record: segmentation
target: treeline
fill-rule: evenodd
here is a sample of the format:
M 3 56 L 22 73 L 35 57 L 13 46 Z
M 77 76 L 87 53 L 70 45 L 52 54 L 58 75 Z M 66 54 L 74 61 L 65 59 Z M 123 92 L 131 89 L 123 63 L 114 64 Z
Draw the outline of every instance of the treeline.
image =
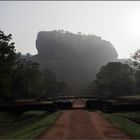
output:
M 22 57 L 21 53 L 16 53 L 14 43 L 11 43 L 12 36 L 11 34 L 7 35 L 5 35 L 3 31 L 0 31 L 0 99 L 4 101 L 9 101 L 13 101 L 17 98 L 29 98 L 46 97 L 46 98 L 51 96 L 51 97 L 55 96 L 59 93 L 63 92 L 65 90 L 66 86 L 64 82 L 61 82 L 57 80 L 55 74 L 51 71 L 48 69 L 46 69 L 42 71 L 40 71 L 39 66 L 39 64 L 34 62 L 33 61 L 22 58 Z
M 102 97 L 112 97 L 121 96 L 136 95 L 140 94 L 140 50 L 137 50 L 131 57 L 131 61 L 126 61 L 125 63 L 117 62 L 111 62 L 101 67 L 100 71 L 96 74 L 96 80 L 95 80 L 89 85 L 88 89 L 88 93 L 92 93 Z

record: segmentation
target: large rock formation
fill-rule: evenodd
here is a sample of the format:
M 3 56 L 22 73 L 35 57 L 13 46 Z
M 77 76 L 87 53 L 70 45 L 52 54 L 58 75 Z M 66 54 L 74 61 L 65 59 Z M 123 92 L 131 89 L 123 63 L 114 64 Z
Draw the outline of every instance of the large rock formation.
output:
M 89 83 L 91 81 L 95 79 L 96 74 L 101 66 L 101 65 L 105 64 L 110 61 L 116 61 L 118 56 L 116 51 L 112 44 L 109 42 L 104 40 L 100 37 L 93 35 L 88 35 L 74 34 L 69 32 L 65 32 L 61 30 L 57 31 L 42 31 L 38 33 L 36 42 L 36 46 L 38 53 L 38 54 L 32 57 L 32 59 L 40 64 L 41 68 L 45 68 L 46 67 L 56 73 L 57 78 L 64 81 L 73 89 L 77 90 L 81 90 L 85 88 Z

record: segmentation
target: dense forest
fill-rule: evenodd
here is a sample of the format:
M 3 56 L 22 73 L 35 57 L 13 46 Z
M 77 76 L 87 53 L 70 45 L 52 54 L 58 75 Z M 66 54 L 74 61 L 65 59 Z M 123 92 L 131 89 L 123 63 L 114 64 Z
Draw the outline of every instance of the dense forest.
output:
M 108 64 L 104 65 L 100 68 L 100 70 L 96 75 L 96 79 L 91 82 L 87 88 L 87 93 L 93 93 L 97 95 L 97 96 L 109 98 L 111 97 L 124 96 L 139 95 L 140 93 L 140 50 L 138 50 L 129 58 L 131 59 L 126 59 L 126 61 L 120 62 L 109 62 Z
M 50 96 L 56 96 L 59 92 L 63 92 L 66 86 L 64 82 L 60 81 L 57 80 L 55 74 L 47 68 L 42 71 L 40 71 L 39 64 L 30 60 L 23 58 L 21 53 L 17 53 L 15 49 L 15 46 L 13 42 L 11 42 L 12 36 L 11 34 L 7 35 L 4 34 L 4 32 L 0 31 L 0 95 L 1 103 L 6 101 L 13 102 L 17 98 L 33 98 L 44 97 L 44 99 Z
M 32 60 L 40 64 L 41 68 L 43 69 L 47 67 L 48 68 L 55 73 L 57 78 L 65 82 L 69 88 L 70 94 L 72 92 L 76 94 L 80 91 L 84 90 L 89 83 L 90 82 L 96 77 L 96 74 L 99 70 L 101 66 L 102 65 L 107 63 L 111 61 L 116 61 L 118 56 L 116 51 L 112 44 L 108 41 L 103 40 L 102 38 L 94 35 L 85 35 L 80 33 L 76 34 L 67 31 L 59 30 L 56 30 L 52 31 L 42 31 L 38 33 L 36 42 L 36 46 L 38 53 L 37 55 L 31 57 L 31 61 Z

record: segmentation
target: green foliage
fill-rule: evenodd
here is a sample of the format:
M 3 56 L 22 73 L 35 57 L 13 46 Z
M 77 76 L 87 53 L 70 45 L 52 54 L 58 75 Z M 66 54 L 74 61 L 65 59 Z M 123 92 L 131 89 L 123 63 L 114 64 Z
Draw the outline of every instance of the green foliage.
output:
M 100 96 L 111 97 L 129 95 L 138 95 L 140 92 L 140 54 L 140 50 L 138 50 L 131 56 L 131 60 L 124 62 L 126 63 L 115 62 L 111 62 L 106 65 L 102 66 L 100 70 L 97 74 L 96 76 L 96 80 L 89 85 L 89 87 L 88 87 L 90 92 L 96 93 Z
M 132 54 L 131 55 L 130 57 L 131 63 L 128 62 L 128 63 L 133 69 L 134 73 L 140 70 L 140 49 L 139 49 Z M 127 63 L 127 62 L 126 61 L 126 63 Z
M 87 87 L 84 91 L 83 93 L 88 95 L 91 94 L 93 95 L 93 93 L 96 97 L 98 95 L 97 92 L 97 87 L 94 81 L 92 81 Z
M 140 91 L 140 49 L 139 49 L 133 53 L 131 57 L 133 63 L 132 66 L 136 80 L 136 86 L 135 89 L 136 87 L 136 92 L 139 93 Z
M 101 67 L 101 68 L 98 74 L 97 72 L 97 77 L 95 81 L 97 88 L 97 89 L 101 96 L 102 95 L 115 96 L 126 95 L 130 93 L 131 89 L 132 81 L 131 83 L 132 70 L 127 64 L 123 64 L 119 62 L 111 62 L 106 65 Z
M 58 82 L 58 92 L 60 93 L 64 93 L 62 92 L 66 91 L 67 87 L 66 83 L 62 81 Z
M 29 60 L 21 59 L 19 59 L 16 63 L 16 67 L 14 71 L 14 74 L 12 78 L 13 78 L 13 92 L 15 97 L 31 97 L 35 96 L 39 92 L 40 86 L 40 82 L 41 72 L 39 70 L 39 66 L 38 64 L 33 62 Z
M 42 76 L 43 80 L 42 78 L 43 82 L 43 86 L 45 90 L 46 93 L 54 95 L 52 94 L 54 94 L 58 92 L 57 81 L 54 73 L 51 71 L 47 69 L 46 68 L 43 72 L 43 78 Z
M 12 88 L 11 85 L 12 81 L 11 76 L 13 72 L 15 62 L 16 58 L 15 47 L 14 48 L 14 43 L 10 43 L 10 42 L 12 38 L 11 34 L 7 35 L 4 34 L 4 32 L 0 31 L 0 97 L 7 98 L 8 98 L 12 95 L 11 88 Z
M 57 112 L 52 114 L 48 114 L 47 112 L 41 111 L 28 111 L 19 116 L 13 116 L 12 114 L 2 113 L 1 111 L 0 116 L 0 138 L 3 139 L 34 139 L 36 138 L 45 131 L 46 131 L 47 128 L 54 123 L 55 120 L 59 117 L 60 113 L 61 112 Z
M 115 113 L 114 115 L 128 118 L 139 118 L 140 114 L 140 111 L 135 111 L 133 112 L 124 112 L 120 113 L 119 111 L 119 113 Z
M 56 96 L 60 93 L 64 92 L 64 91 L 66 88 L 66 84 L 64 82 L 60 81 L 61 82 L 57 81 L 56 77 L 54 73 L 48 69 L 44 69 L 44 71 L 42 73 L 42 84 L 44 96 L 45 95 L 54 97 L 52 96 Z
M 56 77 L 54 73 L 47 69 L 42 72 L 41 72 L 39 68 L 39 64 L 32 61 L 28 59 L 28 60 L 23 58 L 21 53 L 16 53 L 15 50 L 14 43 L 10 43 L 11 38 L 11 34 L 6 36 L 4 32 L 0 31 L 0 98 L 3 99 L 7 98 L 11 100 L 15 100 L 17 98 L 33 98 L 38 97 L 44 95 L 47 97 L 50 96 L 54 96 L 58 94 L 56 93 L 62 92 L 65 88 L 64 83 L 62 82 L 57 81 Z M 27 53 L 28 58 L 30 58 L 30 54 Z
M 140 130 L 140 124 L 138 124 L 130 120 L 126 117 L 123 117 L 128 115 L 131 116 L 132 116 L 132 113 L 134 117 L 135 115 L 136 117 L 137 111 L 136 114 L 131 112 L 131 113 L 124 114 L 122 112 L 121 115 L 117 114 L 118 115 L 114 114 L 104 114 L 104 116 L 110 120 L 114 125 L 124 130 L 127 134 L 132 136 L 132 138 L 139 139 L 140 139 L 140 132 L 139 134 Z

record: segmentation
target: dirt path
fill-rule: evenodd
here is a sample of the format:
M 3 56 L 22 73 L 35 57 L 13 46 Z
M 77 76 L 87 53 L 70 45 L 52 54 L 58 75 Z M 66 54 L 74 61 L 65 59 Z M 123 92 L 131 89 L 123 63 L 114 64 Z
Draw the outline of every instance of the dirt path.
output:
M 108 121 L 99 114 L 100 113 L 94 112 L 90 112 L 86 110 L 71 110 L 67 111 L 63 111 L 62 115 L 61 115 L 53 126 L 45 133 L 39 138 L 44 139 L 120 139 L 129 139 L 129 137 L 124 133 L 122 131 L 115 127 Z M 76 106 L 78 106 L 78 102 L 77 101 Z M 82 103 L 80 102 L 79 102 L 80 104 Z
M 73 104 L 73 108 L 85 108 L 85 105 L 83 101 L 79 99 L 75 100 Z

